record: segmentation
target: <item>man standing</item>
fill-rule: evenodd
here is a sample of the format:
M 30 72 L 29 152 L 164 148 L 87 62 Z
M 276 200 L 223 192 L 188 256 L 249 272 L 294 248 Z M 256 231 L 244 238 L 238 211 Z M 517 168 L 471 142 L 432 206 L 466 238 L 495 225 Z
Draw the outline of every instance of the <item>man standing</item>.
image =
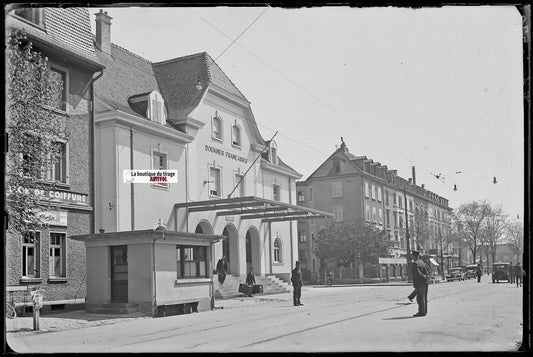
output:
M 514 265 L 515 276 L 517 287 L 522 286 L 522 281 L 523 271 L 520 265 L 520 262 L 517 262 L 515 266 Z
M 292 271 L 291 280 L 293 287 L 293 302 L 294 306 L 302 306 L 304 305 L 300 302 L 301 292 L 301 288 L 303 284 L 302 281 L 300 267 L 299 269 L 300 264 L 298 260 L 297 262 L 296 260 L 295 267 Z
M 479 263 L 478 263 L 476 271 L 477 278 L 477 282 L 480 283 L 480 281 L 482 273 L 481 268 Z
M 218 280 L 220 284 L 223 284 L 225 280 L 226 276 L 227 266 L 226 257 L 224 254 L 222 258 L 218 260 L 216 268 L 217 270 L 218 276 Z
M 412 316 L 416 317 L 425 316 L 427 313 L 427 303 L 428 281 L 429 273 L 428 269 L 426 265 L 420 257 L 420 252 L 413 250 L 412 252 L 414 260 L 412 270 L 413 281 L 413 285 L 416 291 L 416 296 L 418 307 L 418 312 Z
M 510 262 L 509 271 L 509 279 L 510 283 L 514 283 L 515 278 L 515 274 L 514 267 L 512 262 Z

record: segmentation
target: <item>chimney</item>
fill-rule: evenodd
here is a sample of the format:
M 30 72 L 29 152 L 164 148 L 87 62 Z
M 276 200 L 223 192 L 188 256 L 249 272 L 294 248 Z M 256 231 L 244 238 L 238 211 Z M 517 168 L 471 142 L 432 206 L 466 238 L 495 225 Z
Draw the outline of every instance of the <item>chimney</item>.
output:
M 96 16 L 96 44 L 99 49 L 104 53 L 111 54 L 111 43 L 110 39 L 111 21 L 112 17 L 108 16 L 107 11 L 105 12 L 100 8 L 100 12 L 95 14 Z
M 416 184 L 416 179 L 415 170 L 415 166 L 412 166 L 412 182 L 415 186 Z
M 423 184 L 421 184 L 421 188 L 424 189 L 425 187 L 425 185 Z

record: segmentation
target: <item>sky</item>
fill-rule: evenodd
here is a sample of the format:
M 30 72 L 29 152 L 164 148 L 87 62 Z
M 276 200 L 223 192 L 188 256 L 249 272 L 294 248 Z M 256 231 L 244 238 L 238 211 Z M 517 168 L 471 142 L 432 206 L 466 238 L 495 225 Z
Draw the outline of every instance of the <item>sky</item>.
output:
M 416 169 L 416 183 L 446 198 L 453 209 L 475 200 L 486 200 L 494 206 L 500 205 L 510 218 L 523 221 L 524 193 L 524 129 L 522 47 L 522 18 L 513 6 L 452 6 L 439 8 L 420 8 L 370 7 L 366 8 L 322 7 L 287 9 L 272 7 L 140 7 L 104 8 L 112 18 L 110 41 L 148 60 L 156 62 L 205 51 L 210 55 L 249 101 L 262 136 L 267 141 L 277 132 L 275 139 L 281 159 L 301 174 L 304 180 L 335 151 L 342 137 L 350 153 L 371 159 L 397 171 L 399 176 L 410 179 L 413 165 Z M 94 34 L 94 14 L 101 8 L 89 8 Z

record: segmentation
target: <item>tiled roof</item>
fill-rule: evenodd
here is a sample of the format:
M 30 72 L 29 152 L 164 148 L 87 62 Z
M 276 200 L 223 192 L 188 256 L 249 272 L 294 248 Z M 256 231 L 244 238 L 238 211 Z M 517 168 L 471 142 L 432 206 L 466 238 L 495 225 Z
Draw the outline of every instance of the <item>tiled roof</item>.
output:
M 16 16 L 8 17 L 6 25 L 25 30 L 29 37 L 51 44 L 86 60 L 99 64 L 95 52 L 92 38 L 89 13 L 87 8 L 43 8 L 44 14 L 44 29 L 29 23 Z
M 183 119 L 196 107 L 207 87 L 207 83 L 212 83 L 220 87 L 243 100 L 248 102 L 244 96 L 218 66 L 206 52 L 199 53 L 186 56 L 153 64 L 154 71 L 161 89 L 162 94 L 166 98 L 170 119 Z M 203 88 L 200 92 L 195 88 L 199 77 Z
M 95 93 L 96 97 L 117 109 L 132 114 L 137 114 L 130 106 L 128 102 L 128 98 L 141 94 L 148 93 L 159 88 L 150 62 L 118 46 L 112 44 L 111 49 L 111 56 L 96 49 L 98 58 L 106 67 L 103 76 L 95 82 Z

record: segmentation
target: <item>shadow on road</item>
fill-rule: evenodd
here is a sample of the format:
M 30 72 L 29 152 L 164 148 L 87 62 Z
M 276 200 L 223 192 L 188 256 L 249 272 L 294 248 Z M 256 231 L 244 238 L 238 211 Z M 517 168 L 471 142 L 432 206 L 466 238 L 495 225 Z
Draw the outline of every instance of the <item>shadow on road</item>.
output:
M 409 302 L 404 302 L 400 303 L 396 303 L 396 305 L 410 305 L 413 303 Z
M 398 317 L 386 318 L 381 319 L 383 320 L 397 320 L 406 319 L 415 318 L 412 316 L 404 316 L 402 317 Z

